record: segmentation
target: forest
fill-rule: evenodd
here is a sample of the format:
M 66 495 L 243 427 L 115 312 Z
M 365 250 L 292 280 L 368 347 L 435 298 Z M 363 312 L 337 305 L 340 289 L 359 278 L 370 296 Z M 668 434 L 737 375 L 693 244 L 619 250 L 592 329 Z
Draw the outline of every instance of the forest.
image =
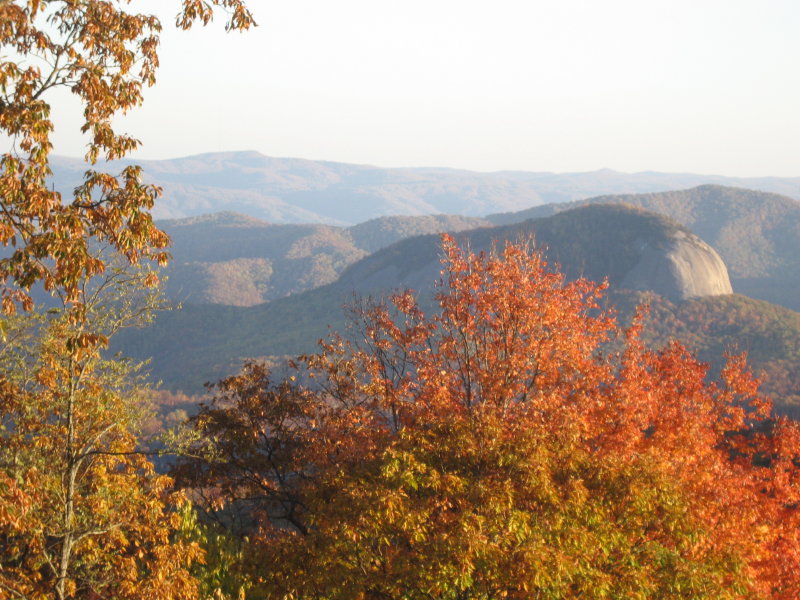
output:
M 725 354 L 714 372 L 676 340 L 652 349 L 643 325 L 668 304 L 640 306 L 624 324 L 610 304 L 609 282 L 566 277 L 524 237 L 475 253 L 448 234 L 440 236 L 440 278 L 431 303 L 401 289 L 385 300 L 364 298 L 351 305 L 347 329 L 327 334 L 314 351 L 295 357 L 281 371 L 255 360 L 209 387 L 207 399 L 189 412 L 181 393 L 162 394 L 162 401 L 175 407 L 161 423 L 153 419 L 154 392 L 145 376 L 148 365 L 107 350 L 124 330 L 150 322 L 165 307 L 154 265 L 169 263 L 169 237 L 155 225 L 151 213 L 161 190 L 143 182 L 141 169 L 129 165 L 117 175 L 94 169 L 98 161 L 124 157 L 139 141 L 115 130 L 114 117 L 139 105 L 158 68 L 158 18 L 128 11 L 128 2 L 26 0 L 0 3 L 0 80 L 0 128 L 13 147 L 0 158 L 0 240 L 9 252 L 0 257 L 0 598 L 28 600 L 345 599 L 447 600 L 656 598 L 793 600 L 800 597 L 800 424 L 775 412 L 743 354 Z M 88 171 L 70 199 L 49 185 L 52 123 L 47 95 L 62 85 L 76 94 L 84 110 Z M 176 25 L 185 30 L 223 15 L 227 30 L 246 30 L 256 23 L 242 0 L 182 0 Z M 696 303 L 663 327 L 687 328 L 710 308 Z M 726 307 L 728 314 L 755 309 L 734 297 Z M 42 309 L 33 300 L 38 287 L 55 301 Z

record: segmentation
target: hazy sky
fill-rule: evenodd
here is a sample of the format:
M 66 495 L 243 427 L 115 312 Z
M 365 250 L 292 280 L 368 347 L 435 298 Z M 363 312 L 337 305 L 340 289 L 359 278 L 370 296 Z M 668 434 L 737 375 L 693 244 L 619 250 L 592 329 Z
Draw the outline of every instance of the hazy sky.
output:
M 221 24 L 183 34 L 171 27 L 179 0 L 134 0 L 131 5 L 163 16 L 162 64 L 157 85 L 146 92 L 145 105 L 124 119 L 124 129 L 144 142 L 139 158 L 166 158 L 223 150 L 257 150 L 265 154 L 393 166 L 443 166 L 478 170 L 583 171 L 607 167 L 623 171 L 686 171 L 741 176 L 800 176 L 800 0 L 304 0 L 249 0 L 260 27 L 245 34 L 223 34 Z M 69 155 L 84 153 L 76 122 L 57 128 L 56 152 Z M 65 118 L 74 107 L 69 99 L 59 98 L 56 118 Z

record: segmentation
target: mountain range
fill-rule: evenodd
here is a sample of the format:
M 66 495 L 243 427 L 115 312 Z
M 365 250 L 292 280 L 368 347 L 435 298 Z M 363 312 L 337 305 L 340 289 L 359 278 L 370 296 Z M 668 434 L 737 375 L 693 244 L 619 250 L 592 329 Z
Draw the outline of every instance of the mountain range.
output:
M 276 299 L 333 282 L 347 266 L 377 250 L 405 238 L 427 234 L 462 230 L 491 225 L 488 221 L 469 217 L 441 215 L 413 217 L 382 217 L 347 228 L 320 224 L 276 225 L 236 213 L 225 212 L 177 220 L 159 221 L 159 225 L 172 239 L 172 261 L 163 274 L 166 278 L 165 293 L 173 301 L 249 306 Z
M 180 218 L 224 211 L 234 211 L 274 223 L 321 223 L 339 225 L 352 225 L 383 216 L 414 216 L 434 214 L 458 214 L 480 218 L 489 214 L 524 210 L 536 205 L 573 201 L 601 195 L 643 193 L 683 189 L 705 184 L 718 184 L 772 192 L 800 200 L 800 178 L 736 178 L 711 175 L 646 172 L 628 174 L 606 169 L 587 173 L 505 172 L 484 173 L 451 169 L 421 168 L 389 168 L 290 158 L 273 158 L 251 151 L 204 154 L 168 160 L 126 160 L 98 166 L 113 173 L 132 163 L 143 165 L 145 181 L 161 186 L 165 193 L 153 212 L 157 218 Z M 81 182 L 87 164 L 77 158 L 52 157 L 53 186 L 65 193 Z
M 547 217 L 587 204 L 626 204 L 666 216 L 695 233 L 717 250 L 728 268 L 733 289 L 737 292 L 800 311 L 800 202 L 780 195 L 715 185 L 705 185 L 688 190 L 630 195 L 602 196 L 575 202 L 543 205 L 516 212 L 489 215 L 483 219 L 450 215 L 408 217 L 381 217 L 346 228 L 319 224 L 289 225 L 271 224 L 252 217 L 230 213 L 158 222 L 173 238 L 173 259 L 168 270 L 167 293 L 172 299 L 185 302 L 250 306 L 331 283 L 350 265 L 369 254 L 403 239 L 427 234 L 519 223 L 529 219 Z M 613 253 L 598 254 L 593 260 L 605 255 L 611 261 Z M 539 237 L 539 244 L 551 243 L 549 239 Z M 608 275 L 597 270 L 594 276 Z
M 315 341 L 329 332 L 348 328 L 342 305 L 354 301 L 354 294 L 381 296 L 404 285 L 418 289 L 428 308 L 439 269 L 439 232 L 450 231 L 473 249 L 488 249 L 495 240 L 529 238 L 568 276 L 610 280 L 609 301 L 616 304 L 624 321 L 642 301 L 651 306 L 646 335 L 655 346 L 676 337 L 717 368 L 723 350 L 748 350 L 754 368 L 767 374 L 765 389 L 774 395 L 782 411 L 800 413 L 800 313 L 800 246 L 800 178 L 741 179 L 690 174 L 593 172 L 564 174 L 511 172 L 483 173 L 445 169 L 393 169 L 310 160 L 271 158 L 251 151 L 200 155 L 165 161 L 141 161 L 146 181 L 164 188 L 155 214 L 174 242 L 165 291 L 170 298 L 184 303 L 184 308 L 162 314 L 147 331 L 127 331 L 113 345 L 136 358 L 152 358 L 151 371 L 169 389 L 199 390 L 202 382 L 230 374 L 248 356 L 280 361 L 282 357 L 315 350 Z M 86 165 L 82 161 L 56 156 L 52 185 L 64 192 L 80 183 Z M 99 166 L 120 170 L 127 163 Z
M 486 219 L 496 224 L 513 223 L 526 219 L 546 217 L 587 204 L 625 203 L 667 216 L 690 229 L 719 252 L 729 269 L 734 289 L 743 294 L 800 310 L 800 202 L 782 195 L 716 185 L 705 185 L 687 190 L 643 194 L 602 196 L 574 202 L 533 207 L 520 212 L 489 215 Z

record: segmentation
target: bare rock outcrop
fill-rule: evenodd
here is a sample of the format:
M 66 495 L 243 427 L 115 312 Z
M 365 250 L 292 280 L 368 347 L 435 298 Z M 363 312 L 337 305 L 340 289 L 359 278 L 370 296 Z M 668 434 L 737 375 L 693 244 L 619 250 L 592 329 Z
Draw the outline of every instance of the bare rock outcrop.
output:
M 571 279 L 582 277 L 597 281 L 607 278 L 612 287 L 654 292 L 674 301 L 733 293 L 727 268 L 717 252 L 689 230 L 670 219 L 635 207 L 620 205 L 592 205 L 578 208 L 549 217 L 507 226 L 482 228 L 460 233 L 455 236 L 459 244 L 474 251 L 490 251 L 494 244 L 507 240 L 532 239 L 545 254 L 549 262 Z M 440 276 L 439 241 L 438 236 L 421 236 L 398 243 L 383 249 L 351 266 L 341 277 L 339 284 L 363 294 L 408 287 L 426 293 Z
M 697 297 L 723 295 L 733 293 L 727 268 L 718 253 L 710 246 L 695 235 L 682 230 L 672 232 L 672 239 L 655 246 L 643 240 L 640 249 L 640 257 L 637 263 L 627 274 L 621 283 L 621 287 L 636 290 L 650 290 L 672 300 L 682 300 Z

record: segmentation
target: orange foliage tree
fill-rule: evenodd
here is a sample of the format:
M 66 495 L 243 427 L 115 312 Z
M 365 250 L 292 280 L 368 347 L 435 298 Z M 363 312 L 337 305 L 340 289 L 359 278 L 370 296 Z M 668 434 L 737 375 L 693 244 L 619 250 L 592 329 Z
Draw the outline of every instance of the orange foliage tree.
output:
M 15 247 L 11 255 L 0 259 L 0 282 L 3 286 L 3 309 L 13 312 L 16 300 L 31 308 L 28 290 L 40 280 L 48 290 L 62 289 L 71 301 L 80 301 L 80 281 L 103 271 L 105 261 L 93 250 L 89 240 L 103 240 L 134 263 L 143 255 L 165 262 L 168 237 L 155 227 L 149 212 L 160 190 L 142 183 L 140 167 L 124 167 L 119 177 L 90 168 L 69 202 L 48 185 L 52 129 L 48 97 L 55 88 L 67 88 L 79 98 L 83 107 L 83 132 L 88 135 L 86 159 L 93 166 L 100 157 L 111 160 L 123 157 L 140 144 L 135 138 L 115 131 L 112 118 L 141 104 L 143 87 L 153 85 L 158 65 L 158 34 L 162 26 L 155 16 L 127 11 L 130 0 L 3 0 L 0 4 L 0 133 L 9 139 L 12 147 L 0 156 L 0 244 Z M 227 11 L 227 29 L 247 29 L 253 21 L 242 0 L 184 0 L 176 25 L 188 30 L 197 19 L 208 24 L 216 7 Z
M 219 384 L 216 399 L 191 420 L 197 436 L 174 473 L 220 522 L 245 534 L 253 597 L 453 599 L 478 598 L 799 598 L 800 594 L 798 466 L 800 435 L 794 422 L 773 419 L 741 357 L 731 357 L 718 382 L 706 382 L 706 368 L 676 343 L 652 352 L 639 341 L 639 325 L 621 333 L 612 316 L 597 308 L 604 287 L 583 280 L 568 283 L 523 243 L 489 255 L 464 253 L 445 236 L 443 281 L 437 295 L 438 311 L 425 316 L 410 292 L 396 295 L 391 307 L 367 304 L 356 311 L 361 336 L 356 343 L 335 336 L 323 344 L 321 353 L 303 358 L 299 375 L 274 384 L 265 368 L 254 363 Z

